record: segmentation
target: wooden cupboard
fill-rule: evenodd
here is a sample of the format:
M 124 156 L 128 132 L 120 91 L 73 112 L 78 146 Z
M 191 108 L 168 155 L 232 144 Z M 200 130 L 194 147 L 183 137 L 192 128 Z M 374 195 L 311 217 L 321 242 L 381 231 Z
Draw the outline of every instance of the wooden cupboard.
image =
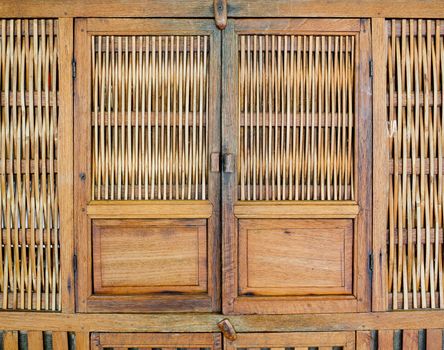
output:
M 0 1 L 0 247 L 0 349 L 129 349 L 138 348 L 243 349 L 256 348 L 333 349 L 442 349 L 444 291 L 442 238 L 443 212 L 444 36 L 444 7 L 437 1 L 363 1 L 359 3 L 275 1 L 149 1 L 76 1 L 64 4 L 55 0 L 40 5 L 32 0 L 23 0 L 14 5 Z

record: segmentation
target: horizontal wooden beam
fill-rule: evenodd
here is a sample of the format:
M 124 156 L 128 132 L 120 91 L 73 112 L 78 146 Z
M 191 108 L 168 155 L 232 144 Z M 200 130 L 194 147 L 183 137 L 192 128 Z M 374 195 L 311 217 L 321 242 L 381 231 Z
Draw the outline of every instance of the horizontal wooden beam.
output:
M 359 205 L 352 201 L 242 201 L 235 204 L 234 209 L 234 213 L 237 218 L 288 218 L 355 218 L 359 212 Z
M 138 219 L 183 218 L 187 219 L 198 218 L 209 218 L 213 212 L 213 206 L 210 201 L 198 200 L 173 200 L 165 201 L 159 200 L 145 201 L 141 200 L 131 201 L 119 200 L 107 201 L 91 201 L 87 207 L 87 214 L 92 218 L 98 219 L 113 218 L 122 218 L 127 219 L 134 218 Z
M 96 332 L 220 332 L 217 323 L 226 318 L 230 320 L 237 332 L 280 332 L 311 331 L 335 331 L 397 329 L 423 329 L 444 328 L 444 322 L 443 311 L 408 311 L 363 313 L 313 314 L 285 315 L 258 315 L 230 316 L 218 314 L 74 314 L 52 313 L 18 312 L 1 312 L 0 323 L 0 330 L 8 330 L 39 331 L 48 330 L 53 331 Z
M 441 0 L 363 0 L 352 2 L 348 0 L 256 0 L 252 1 L 240 0 L 228 0 L 228 17 L 335 17 L 339 18 L 350 17 L 425 18 L 444 18 L 444 7 Z M 0 18 L 65 17 L 180 17 L 214 18 L 213 0 L 150 0 L 148 4 L 147 0 L 75 0 L 71 1 L 57 0 L 22 0 L 18 1 L 0 0 Z

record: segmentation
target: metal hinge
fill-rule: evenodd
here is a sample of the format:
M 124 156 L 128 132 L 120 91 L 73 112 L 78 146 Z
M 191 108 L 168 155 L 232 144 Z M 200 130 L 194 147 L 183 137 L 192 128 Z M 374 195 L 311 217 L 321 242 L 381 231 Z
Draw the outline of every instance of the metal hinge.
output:
M 373 60 L 370 60 L 369 63 L 369 76 L 372 77 L 373 77 L 374 72 L 373 69 Z
M 74 80 L 76 77 L 76 61 L 73 57 L 72 64 L 72 76 Z
M 78 274 L 77 273 L 77 256 L 75 253 L 73 256 L 73 265 L 74 275 Z
M 370 272 L 373 272 L 374 264 L 374 258 L 372 253 L 370 253 L 369 256 L 369 268 Z

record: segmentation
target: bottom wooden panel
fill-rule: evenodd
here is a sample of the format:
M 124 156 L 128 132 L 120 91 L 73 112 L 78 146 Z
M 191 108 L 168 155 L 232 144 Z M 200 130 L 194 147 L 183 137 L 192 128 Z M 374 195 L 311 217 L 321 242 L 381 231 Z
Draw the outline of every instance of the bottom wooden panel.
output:
M 357 332 L 357 350 L 372 350 L 376 349 L 381 350 L 416 350 L 420 349 L 435 350 L 440 350 L 444 349 L 443 336 L 443 329 L 427 329 L 423 330 L 413 329 L 406 329 L 404 330 L 390 330 L 368 331 L 361 331 Z
M 93 333 L 91 336 L 91 350 L 105 349 L 109 350 L 114 349 L 122 350 L 138 348 L 156 348 L 156 350 L 168 350 L 180 348 L 182 350 L 192 349 L 221 350 L 221 335 L 214 333 L 157 333 Z
M 291 348 L 295 350 L 309 350 L 313 349 L 332 350 L 350 350 L 355 349 L 355 332 L 305 332 L 303 333 L 252 333 L 238 334 L 236 341 L 226 341 L 225 350 L 235 350 L 239 349 L 244 350 L 255 350 L 258 348 L 265 348 L 268 350 L 281 350 L 284 348 Z
M 55 332 L 45 331 L 9 331 L 1 332 L 0 330 L 0 349 L 5 350 L 58 350 L 83 349 L 78 342 L 76 346 L 76 338 L 74 333 L 59 331 Z

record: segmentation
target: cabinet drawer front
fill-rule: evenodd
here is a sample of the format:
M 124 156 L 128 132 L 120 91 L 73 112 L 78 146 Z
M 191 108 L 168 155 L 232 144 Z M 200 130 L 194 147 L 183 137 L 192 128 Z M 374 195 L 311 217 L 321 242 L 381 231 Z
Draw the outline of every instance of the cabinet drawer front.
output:
M 206 287 L 207 260 L 206 247 L 207 243 L 206 234 L 206 220 L 94 220 L 93 225 L 93 243 L 94 293 L 127 294 L 150 292 L 175 291 L 190 292 L 205 291 Z
M 337 220 L 256 220 L 240 220 L 239 227 L 239 239 L 240 261 L 239 269 L 240 283 L 240 290 L 242 294 L 269 295 L 301 295 L 332 294 L 350 294 L 352 290 L 353 228 L 352 220 L 341 219 Z

